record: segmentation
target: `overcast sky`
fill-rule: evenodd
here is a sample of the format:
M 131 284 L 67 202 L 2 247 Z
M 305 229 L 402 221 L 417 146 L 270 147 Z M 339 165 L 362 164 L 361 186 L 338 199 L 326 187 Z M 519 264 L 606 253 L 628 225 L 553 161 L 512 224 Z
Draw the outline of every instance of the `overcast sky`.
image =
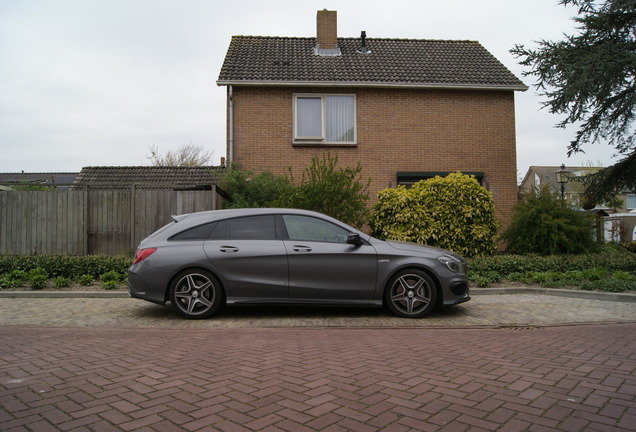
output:
M 216 87 L 216 80 L 232 35 L 315 37 L 317 9 L 337 10 L 339 37 L 358 37 L 363 29 L 369 38 L 477 40 L 527 85 L 534 83 L 532 77 L 522 77 L 522 68 L 508 51 L 517 43 L 531 45 L 538 39 L 561 39 L 564 33 L 573 33 L 575 9 L 558 5 L 556 0 L 325 0 L 319 1 L 277 0 L 0 0 L 0 172 L 77 172 L 84 166 L 149 165 L 149 146 L 157 146 L 161 154 L 192 142 L 214 153 L 213 164 L 225 155 L 226 132 L 225 87 Z M 561 118 L 540 109 L 541 100 L 532 88 L 526 92 L 516 92 L 518 177 L 522 177 L 530 165 L 607 165 L 613 162 L 613 147 L 603 144 L 585 146 L 586 153 L 567 159 L 567 146 L 575 133 L 574 127 L 564 130 L 553 127 Z

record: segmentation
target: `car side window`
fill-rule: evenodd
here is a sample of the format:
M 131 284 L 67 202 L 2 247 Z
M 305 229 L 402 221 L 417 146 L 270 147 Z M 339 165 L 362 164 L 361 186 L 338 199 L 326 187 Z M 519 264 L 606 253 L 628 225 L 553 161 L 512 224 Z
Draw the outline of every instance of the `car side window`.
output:
M 255 239 L 253 240 L 275 239 L 276 237 L 275 215 L 260 215 L 258 216 L 242 217 L 229 220 L 229 238 L 232 239 Z
M 214 239 L 218 240 L 223 239 L 229 239 L 229 225 L 228 220 L 220 220 L 216 225 L 208 238 L 209 239 Z
M 318 241 L 325 242 L 346 243 L 349 232 L 346 230 L 334 224 L 317 218 L 297 215 L 283 215 L 284 220 L 288 235 L 291 240 L 306 241 Z
M 171 237 L 170 240 L 175 241 L 200 240 L 205 240 L 210 234 L 214 227 L 214 225 L 217 223 L 213 222 L 194 227 L 181 232 Z

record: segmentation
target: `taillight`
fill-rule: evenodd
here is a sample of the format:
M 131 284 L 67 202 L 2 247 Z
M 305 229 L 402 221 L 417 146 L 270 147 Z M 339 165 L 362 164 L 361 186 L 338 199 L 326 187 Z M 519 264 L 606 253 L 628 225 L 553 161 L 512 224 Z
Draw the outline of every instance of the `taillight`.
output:
M 139 249 L 134 256 L 133 265 L 143 260 L 149 256 L 157 250 L 157 248 L 147 248 L 143 249 Z

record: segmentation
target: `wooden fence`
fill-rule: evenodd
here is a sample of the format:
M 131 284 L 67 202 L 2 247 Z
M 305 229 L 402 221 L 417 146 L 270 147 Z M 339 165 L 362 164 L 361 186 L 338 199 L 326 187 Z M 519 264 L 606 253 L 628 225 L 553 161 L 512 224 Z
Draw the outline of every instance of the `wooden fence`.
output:
M 0 191 L 0 255 L 48 255 L 112 255 L 132 253 L 142 239 L 170 221 L 171 215 L 222 208 L 222 200 L 215 189 L 203 191 L 142 190 L 133 188 L 126 190 L 93 190 L 39 191 Z

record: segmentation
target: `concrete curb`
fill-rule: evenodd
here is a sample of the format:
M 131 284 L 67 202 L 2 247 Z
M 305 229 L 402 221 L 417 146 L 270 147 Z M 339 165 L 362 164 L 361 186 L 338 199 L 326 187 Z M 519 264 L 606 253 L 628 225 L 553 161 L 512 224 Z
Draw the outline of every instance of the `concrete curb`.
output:
M 611 301 L 632 303 L 636 303 L 636 294 L 599 292 L 535 287 L 516 287 L 512 288 L 470 288 L 470 296 L 489 295 L 524 294 L 546 295 L 593 300 Z M 0 291 L 0 298 L 129 298 L 128 292 L 122 291 L 46 291 Z
M 612 301 L 625 302 L 632 303 L 636 302 L 636 294 L 599 292 L 589 291 L 550 288 L 532 287 L 516 287 L 514 288 L 470 288 L 470 294 L 474 295 L 528 294 L 545 295 L 593 300 Z

